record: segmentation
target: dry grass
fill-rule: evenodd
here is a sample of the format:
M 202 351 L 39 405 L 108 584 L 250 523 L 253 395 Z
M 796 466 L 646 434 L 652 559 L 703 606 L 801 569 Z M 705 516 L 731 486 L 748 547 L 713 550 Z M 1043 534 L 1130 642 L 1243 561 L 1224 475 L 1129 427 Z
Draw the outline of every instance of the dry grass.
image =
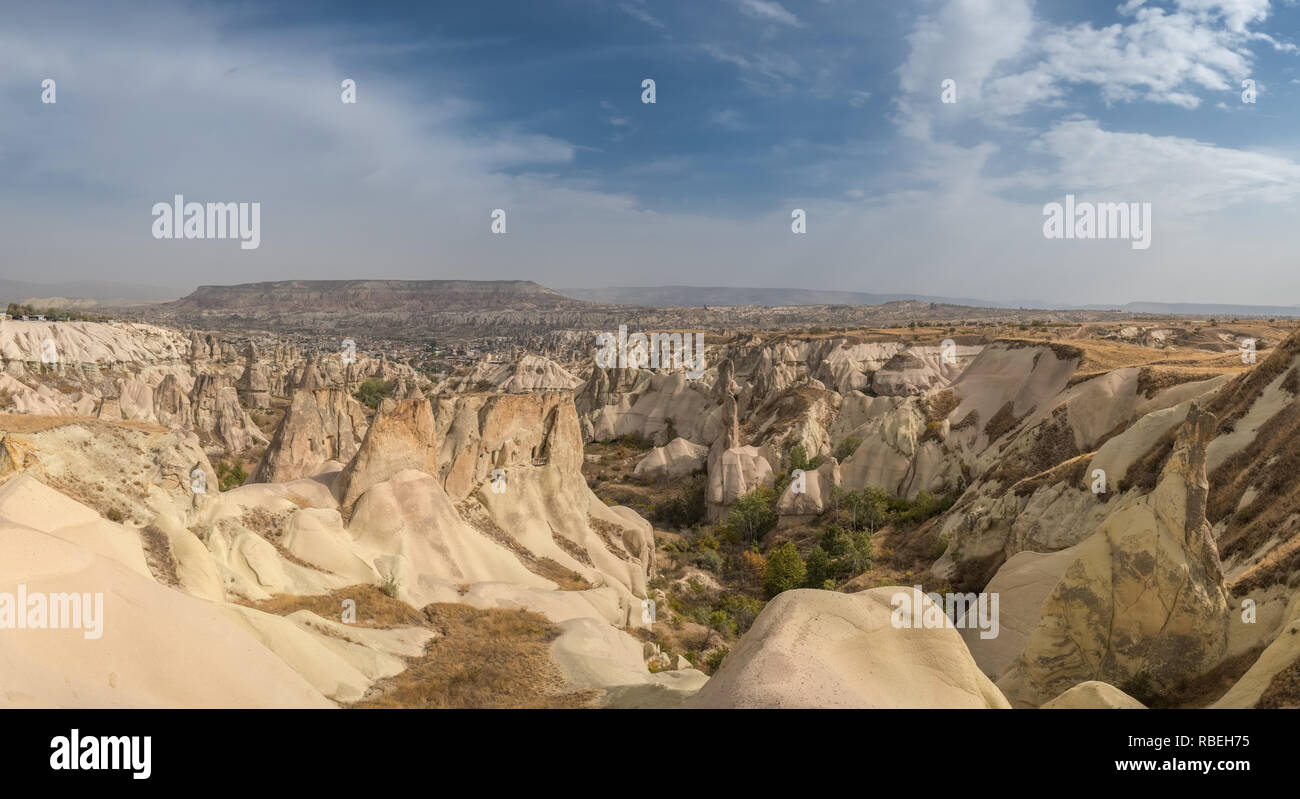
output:
M 595 692 L 564 692 L 562 676 L 550 656 L 550 644 L 558 635 L 558 629 L 541 615 L 524 610 L 482 610 L 463 605 L 439 603 L 424 608 L 427 625 L 442 635 L 430 642 L 424 656 L 412 660 L 406 672 L 378 682 L 365 698 L 351 706 L 358 708 L 468 708 L 575 708 L 588 706 L 599 695 Z
M 241 602 L 247 606 L 276 615 L 288 615 L 298 610 L 308 610 L 325 619 L 340 622 L 344 599 L 350 599 L 356 603 L 356 626 L 386 629 L 401 627 L 428 627 L 428 622 L 424 614 L 401 601 L 385 594 L 375 585 L 356 585 L 336 590 L 327 594 L 311 596 L 280 595 L 267 600 Z
M 180 583 L 169 539 L 163 531 L 152 524 L 138 530 L 147 565 L 155 579 L 163 585 L 177 587 Z
M 1277 673 L 1256 703 L 1255 708 L 1272 709 L 1300 709 L 1300 659 L 1296 659 L 1289 667 Z M 1295 635 L 1300 634 L 1295 625 L 1281 634 L 1288 635 Z
M 305 609 L 329 620 L 340 621 L 344 599 L 354 599 L 357 617 L 354 626 L 384 629 L 417 627 L 438 632 L 421 657 L 409 658 L 407 670 L 376 683 L 363 699 L 349 706 L 356 708 L 569 708 L 586 707 L 599 695 L 595 692 L 566 692 L 562 675 L 550 656 L 550 645 L 560 633 L 557 627 L 539 614 L 524 610 L 480 609 L 454 603 L 436 603 L 419 610 L 383 593 L 377 586 L 359 584 L 318 596 L 283 596 L 243 604 L 278 616 Z

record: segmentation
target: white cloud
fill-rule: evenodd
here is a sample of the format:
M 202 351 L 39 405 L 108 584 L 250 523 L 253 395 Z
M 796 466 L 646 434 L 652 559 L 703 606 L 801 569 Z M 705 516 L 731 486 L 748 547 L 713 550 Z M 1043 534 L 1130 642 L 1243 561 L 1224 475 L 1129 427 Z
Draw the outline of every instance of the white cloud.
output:
M 939 82 L 946 77 L 956 80 L 960 99 L 954 108 L 945 110 L 946 117 L 1004 120 L 1063 100 L 1076 88 L 1095 88 L 1106 103 L 1154 102 L 1192 109 L 1199 106 L 1206 93 L 1232 90 L 1254 67 L 1247 44 L 1261 40 L 1280 50 L 1292 48 L 1263 33 L 1249 31 L 1247 27 L 1268 17 L 1268 0 L 1179 0 L 1171 10 L 1133 1 L 1118 8 L 1125 21 L 1099 28 L 1088 22 L 1060 26 L 1034 18 L 1032 6 L 1025 0 L 948 0 L 933 13 L 920 18 L 908 38 L 910 53 L 900 71 L 899 128 L 921 140 L 931 135 Z
M 651 14 L 645 6 L 644 0 L 633 0 L 633 1 L 620 3 L 618 7 L 626 13 L 635 18 L 657 29 L 662 30 L 667 29 L 666 25 Z
M 800 23 L 795 15 L 773 0 L 737 0 L 741 9 L 746 15 L 765 21 L 798 27 Z

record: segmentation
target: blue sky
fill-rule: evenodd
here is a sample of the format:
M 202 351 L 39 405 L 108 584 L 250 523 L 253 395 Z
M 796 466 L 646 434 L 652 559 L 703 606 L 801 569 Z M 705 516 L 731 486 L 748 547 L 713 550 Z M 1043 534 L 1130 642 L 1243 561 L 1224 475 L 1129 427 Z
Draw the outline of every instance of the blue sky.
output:
M 5 277 L 40 282 L 92 278 L 176 286 L 286 278 L 524 278 L 555 286 L 686 284 L 784 286 L 1076 303 L 1148 300 L 1300 304 L 1300 271 L 1294 268 L 1300 200 L 1300 7 L 1276 0 L 1178 0 L 1116 3 L 1013 0 L 529 0 L 483 3 L 146 3 L 43 4 L 13 11 L 0 35 L 0 255 Z M 157 241 L 150 236 L 151 206 L 179 192 L 196 201 L 261 201 L 262 245 L 247 251 L 228 241 Z M 1045 240 L 1041 208 L 1068 193 L 1098 201 L 1151 202 L 1155 221 L 1150 249 L 1135 252 L 1125 242 Z M 510 232 L 491 235 L 489 213 L 506 208 Z M 40 80 L 57 79 L 58 103 L 40 104 Z M 357 80 L 358 103 L 340 103 L 339 81 Z M 793 208 L 808 211 L 808 233 L 790 233 Z M 957 103 L 940 103 L 940 81 L 957 82 Z M 657 103 L 640 102 L 642 78 L 657 83 Z M 1256 80 L 1257 103 L 1241 102 L 1241 81 Z

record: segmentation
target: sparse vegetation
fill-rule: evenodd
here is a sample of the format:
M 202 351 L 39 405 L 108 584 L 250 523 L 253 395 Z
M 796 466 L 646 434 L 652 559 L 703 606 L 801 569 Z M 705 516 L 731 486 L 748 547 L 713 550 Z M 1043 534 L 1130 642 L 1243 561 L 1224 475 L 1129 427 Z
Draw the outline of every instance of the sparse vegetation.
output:
M 727 535 L 736 541 L 756 541 L 764 536 L 775 527 L 778 519 L 775 509 L 775 503 L 778 498 L 774 488 L 760 487 L 738 499 L 731 507 L 723 526 Z
M 838 462 L 843 462 L 853 455 L 862 442 L 862 438 L 856 435 L 852 435 L 843 440 L 836 448 L 834 452 L 834 456 Z
M 378 408 L 382 400 L 390 396 L 395 389 L 395 384 L 391 381 L 387 381 L 377 378 L 367 378 L 353 395 L 360 402 L 373 410 Z
M 248 477 L 248 473 L 238 461 L 231 462 L 219 461 L 214 467 L 218 477 L 219 489 L 225 491 L 241 486 Z
M 769 599 L 785 591 L 801 587 L 806 582 L 807 572 L 805 563 L 792 541 L 786 541 L 768 554 L 764 579 L 764 592 Z

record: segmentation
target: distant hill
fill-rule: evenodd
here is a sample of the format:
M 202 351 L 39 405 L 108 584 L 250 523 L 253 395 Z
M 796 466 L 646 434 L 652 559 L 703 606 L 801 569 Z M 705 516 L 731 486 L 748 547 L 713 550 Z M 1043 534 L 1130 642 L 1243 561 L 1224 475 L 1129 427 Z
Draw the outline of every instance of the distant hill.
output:
M 1005 307 L 987 301 L 968 298 L 954 298 L 914 294 L 884 294 L 791 288 L 729 287 L 671 286 L 635 287 L 571 288 L 559 289 L 560 293 L 576 299 L 594 302 L 652 307 L 693 306 L 738 306 L 742 305 L 773 306 L 825 305 L 879 305 L 889 302 L 910 300 L 976 307 Z
M 21 302 L 36 298 L 65 298 L 75 300 L 92 300 L 98 303 L 125 303 L 169 300 L 183 295 L 187 289 L 175 286 L 146 285 L 111 281 L 87 280 L 58 283 L 41 283 L 0 279 L 0 299 L 4 302 Z
M 1097 305 L 1083 306 L 1088 309 L 1115 309 L 1135 313 L 1166 315 L 1219 316 L 1300 317 L 1300 306 L 1277 306 L 1194 303 L 1131 302 L 1120 306 L 1103 306 Z
M 169 305 L 176 310 L 225 311 L 324 312 L 412 311 L 417 312 L 490 310 L 554 310 L 585 307 L 587 303 L 568 297 L 531 281 L 397 280 L 328 280 L 314 281 L 293 280 L 221 286 L 201 286 L 191 294 Z

